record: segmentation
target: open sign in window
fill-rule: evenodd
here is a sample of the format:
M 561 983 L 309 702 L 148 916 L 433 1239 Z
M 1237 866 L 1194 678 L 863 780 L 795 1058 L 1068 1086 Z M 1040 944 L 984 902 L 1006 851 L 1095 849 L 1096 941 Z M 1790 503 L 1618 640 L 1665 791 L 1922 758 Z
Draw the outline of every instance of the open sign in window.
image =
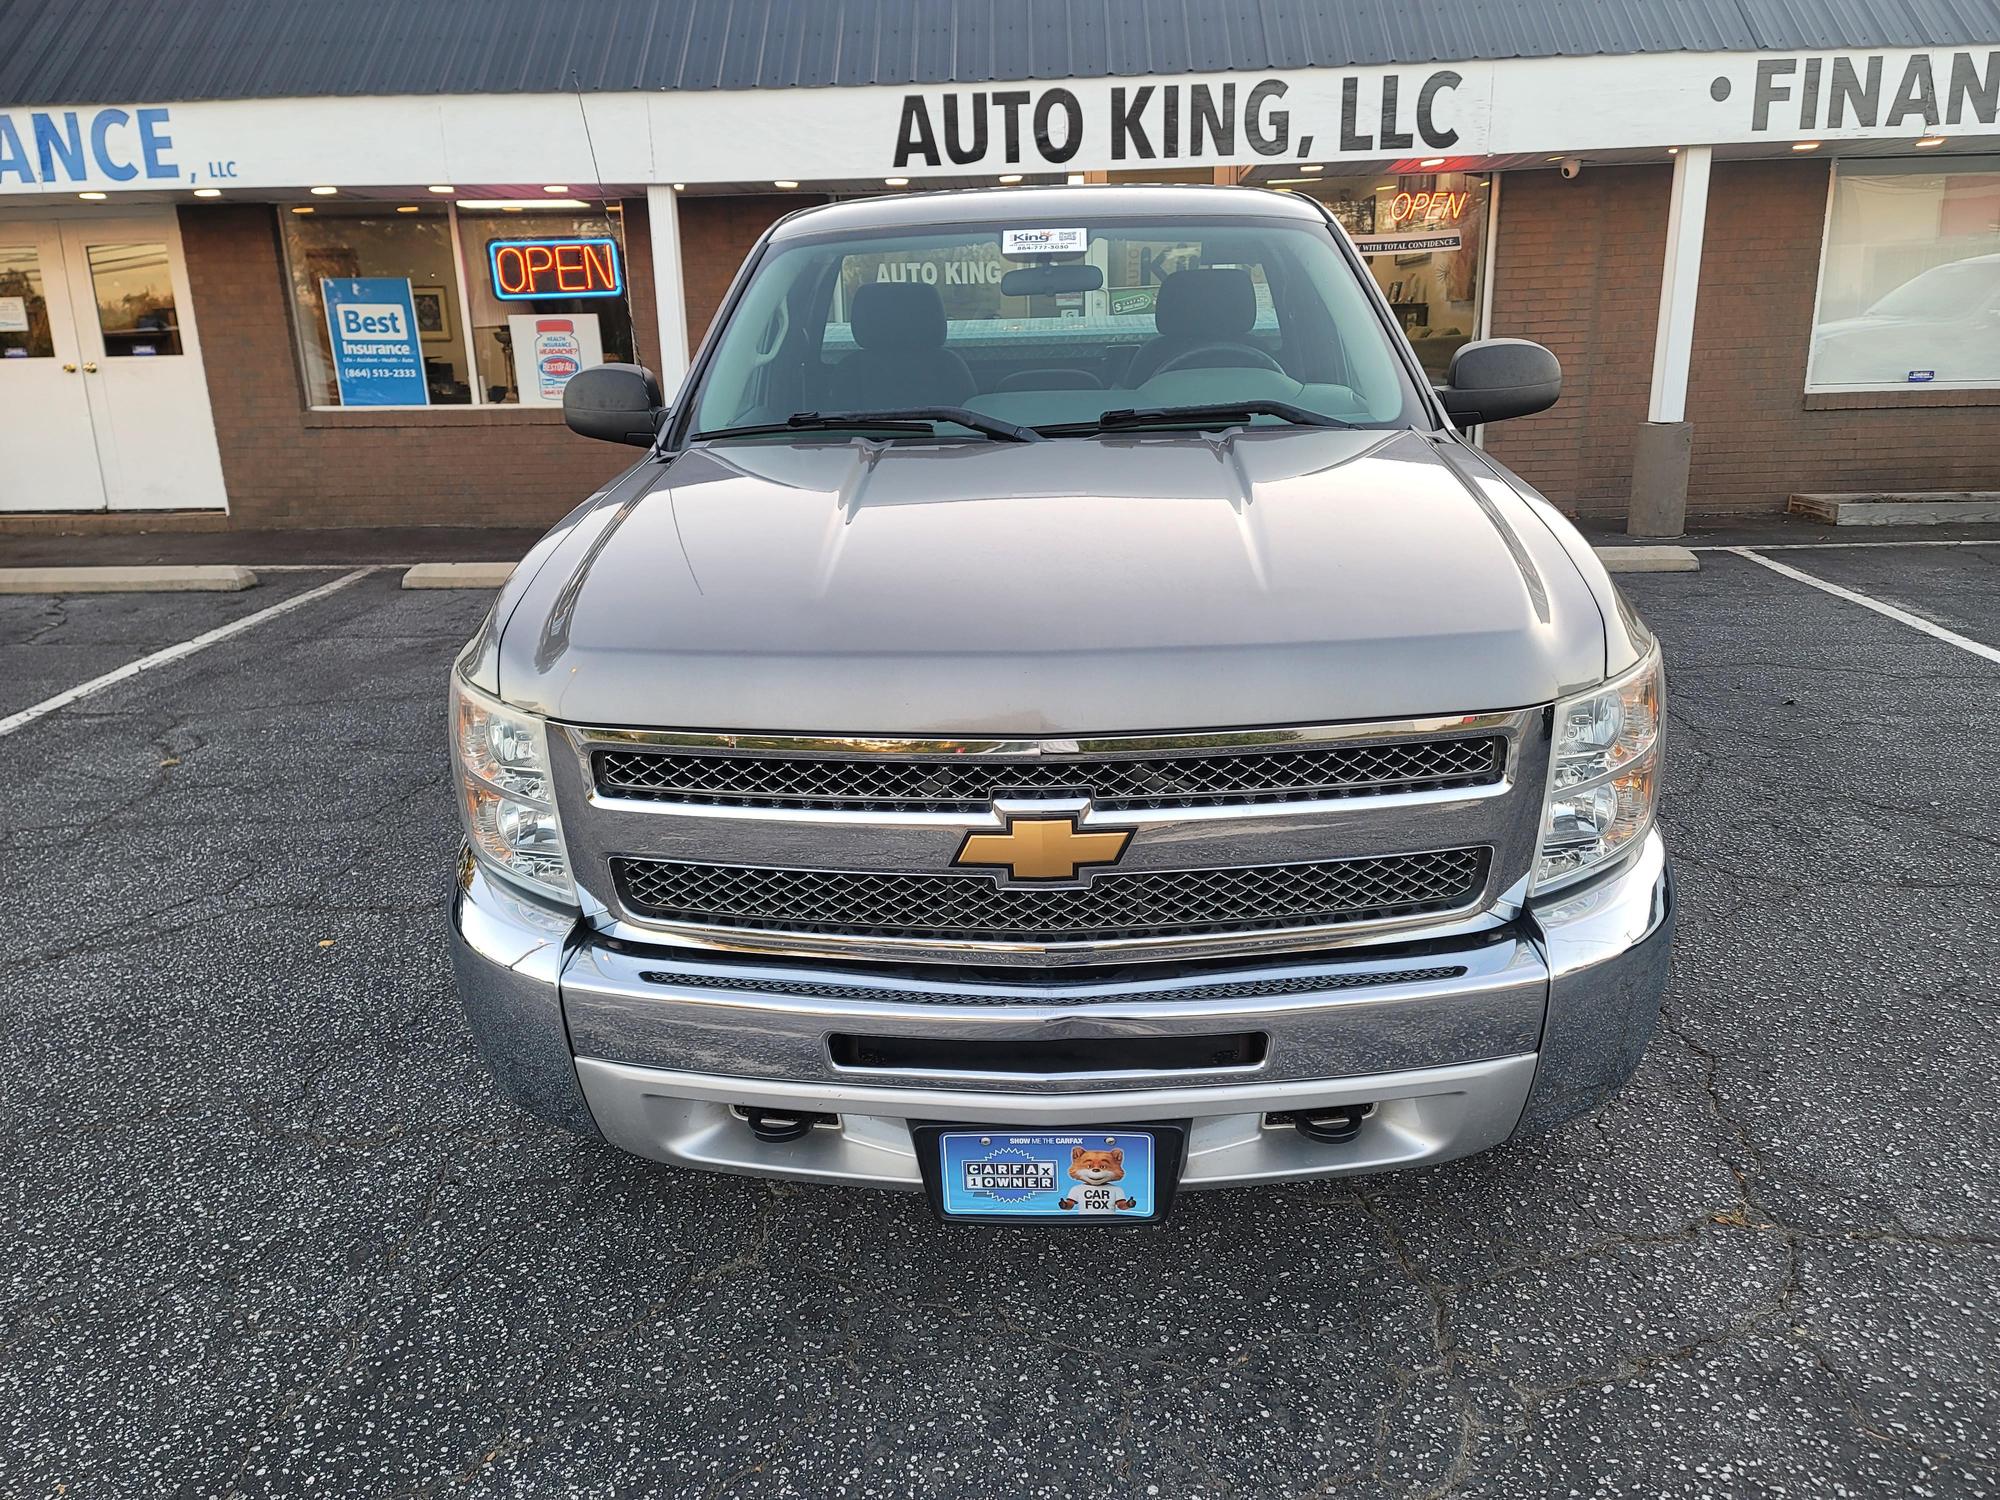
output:
M 503 301 L 518 301 L 559 298 L 618 296 L 624 289 L 616 242 L 610 238 L 564 238 L 560 239 L 500 240 L 489 242 L 488 253 L 493 294 Z

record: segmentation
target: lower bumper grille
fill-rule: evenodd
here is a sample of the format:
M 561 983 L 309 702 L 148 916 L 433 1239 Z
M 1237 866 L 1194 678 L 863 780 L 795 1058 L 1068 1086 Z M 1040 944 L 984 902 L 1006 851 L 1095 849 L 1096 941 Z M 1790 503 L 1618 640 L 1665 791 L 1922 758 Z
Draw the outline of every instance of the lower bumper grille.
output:
M 650 919 L 756 929 L 853 935 L 1037 942 L 1111 939 L 1262 930 L 1384 920 L 1454 910 L 1472 902 L 1484 884 L 1490 850 L 1480 847 L 1310 863 L 1102 874 L 1085 887 L 1046 889 L 1001 888 L 985 875 L 798 870 L 627 858 L 610 861 L 626 909 Z

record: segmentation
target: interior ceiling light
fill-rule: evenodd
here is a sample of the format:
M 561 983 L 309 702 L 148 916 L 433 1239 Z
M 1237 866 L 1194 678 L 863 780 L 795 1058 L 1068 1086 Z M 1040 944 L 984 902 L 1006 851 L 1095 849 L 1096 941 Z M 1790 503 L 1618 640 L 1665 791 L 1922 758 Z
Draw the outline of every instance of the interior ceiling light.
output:
M 1795 152 L 1805 152 L 1819 149 L 1821 143 L 1817 141 L 1801 141 L 1792 144 L 1791 149 Z
M 84 191 L 77 194 L 80 199 L 88 201 L 104 201 L 108 195 L 102 191 Z
M 315 211 L 312 205 L 296 205 L 291 207 L 290 212 L 294 214 L 310 214 Z
M 784 190 L 791 190 L 799 187 L 799 182 L 795 180 L 773 180 L 773 187 Z
M 193 195 L 199 198 L 216 198 L 222 196 L 222 190 L 214 187 L 201 187 L 193 190 Z
M 563 184 L 552 184 L 543 186 L 544 193 L 566 195 L 571 191 L 569 185 Z
M 331 186 L 315 186 L 310 189 L 311 193 L 316 196 L 327 196 L 337 194 L 338 188 Z
M 1015 184 L 1021 182 L 1023 178 L 1023 174 L 1018 173 L 1000 174 L 996 181 L 1002 184 Z
M 522 209 L 552 207 L 582 209 L 589 208 L 591 204 L 579 199 L 553 199 L 535 200 L 513 199 L 459 199 L 456 206 L 465 209 L 493 209 L 518 211 Z
M 1943 137 L 1933 136 L 1919 139 L 1914 143 L 1917 148 L 1934 148 L 1944 145 L 1947 139 Z
M 677 182 L 672 184 L 673 190 L 677 192 L 685 191 L 687 184 L 683 182 Z
M 444 195 L 453 194 L 456 190 L 453 185 L 432 184 L 427 189 L 430 193 Z
M 906 177 L 889 177 L 884 179 L 885 185 L 891 187 L 904 187 L 908 186 L 910 180 Z
M 1443 157 L 1433 157 L 1421 160 L 1419 164 L 1422 168 L 1429 169 L 1443 166 L 1447 159 Z
M 1317 164 L 1309 164 L 1304 166 L 1300 169 L 1303 173 L 1310 174 L 1317 174 L 1324 171 L 1323 165 Z
M 407 214 L 419 212 L 417 205 L 402 205 L 396 209 L 397 212 Z
M 1085 173 L 1069 173 L 1066 177 L 1066 185 L 1084 185 L 1087 180 Z

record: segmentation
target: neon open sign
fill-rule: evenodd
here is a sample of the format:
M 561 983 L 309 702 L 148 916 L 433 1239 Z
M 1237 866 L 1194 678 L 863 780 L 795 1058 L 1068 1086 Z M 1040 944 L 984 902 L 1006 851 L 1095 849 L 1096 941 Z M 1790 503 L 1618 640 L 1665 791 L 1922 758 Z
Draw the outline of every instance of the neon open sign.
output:
M 1463 191 L 1416 192 L 1403 191 L 1396 194 L 1390 205 L 1390 218 L 1393 223 L 1420 222 L 1428 224 L 1455 223 L 1462 217 L 1469 202 L 1470 193 Z
M 624 290 L 616 243 L 608 237 L 490 242 L 488 249 L 493 291 L 502 300 L 615 296 Z

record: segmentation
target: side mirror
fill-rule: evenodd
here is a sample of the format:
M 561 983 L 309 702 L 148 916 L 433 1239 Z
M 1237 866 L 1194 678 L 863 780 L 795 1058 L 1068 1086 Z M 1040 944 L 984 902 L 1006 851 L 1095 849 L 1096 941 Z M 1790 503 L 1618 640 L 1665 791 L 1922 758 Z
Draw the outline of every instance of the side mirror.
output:
M 1445 384 L 1436 390 L 1448 414 L 1462 428 L 1545 411 L 1556 403 L 1562 390 L 1559 360 L 1547 349 L 1526 339 L 1500 338 L 1467 343 L 1455 352 L 1449 365 Z
M 647 447 L 656 441 L 665 406 L 658 380 L 650 370 L 632 364 L 608 363 L 579 371 L 564 387 L 562 404 L 565 422 L 571 430 L 586 437 Z

